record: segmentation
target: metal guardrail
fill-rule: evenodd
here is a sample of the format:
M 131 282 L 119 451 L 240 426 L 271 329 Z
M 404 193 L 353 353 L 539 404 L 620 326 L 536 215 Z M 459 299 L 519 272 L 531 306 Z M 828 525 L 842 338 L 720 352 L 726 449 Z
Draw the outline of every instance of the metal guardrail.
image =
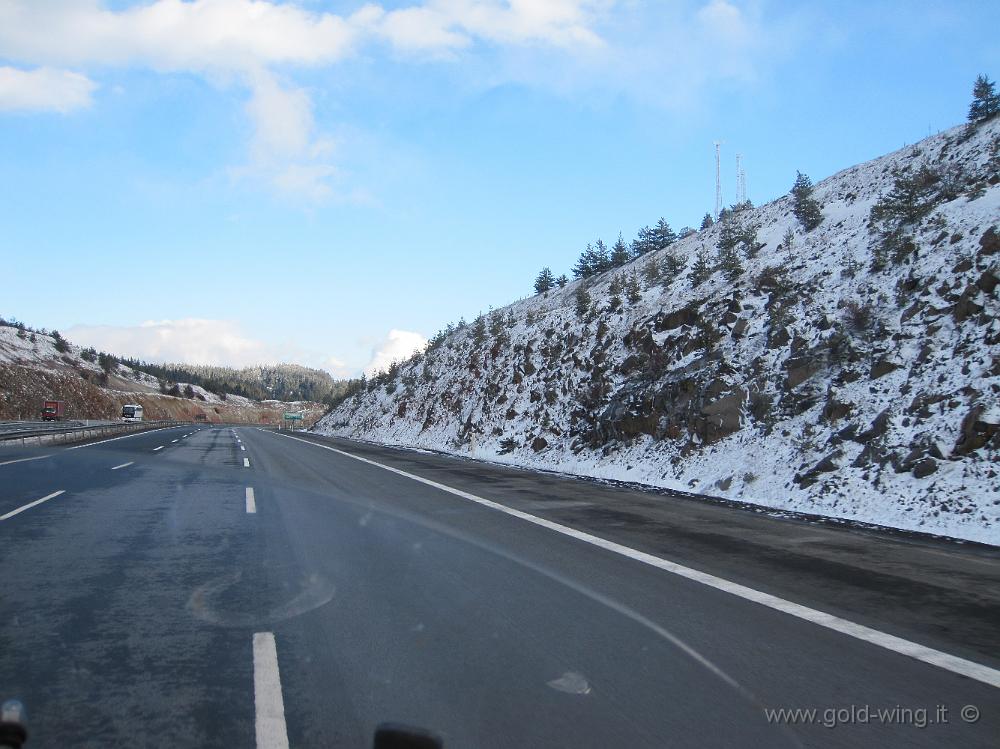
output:
M 182 422 L 170 421 L 145 421 L 143 422 L 121 423 L 96 426 L 87 426 L 71 427 L 61 430 L 50 428 L 20 431 L 15 431 L 0 435 L 0 445 L 4 446 L 15 445 L 31 445 L 60 444 L 81 441 L 97 437 L 110 436 L 146 431 L 167 426 L 178 425 Z

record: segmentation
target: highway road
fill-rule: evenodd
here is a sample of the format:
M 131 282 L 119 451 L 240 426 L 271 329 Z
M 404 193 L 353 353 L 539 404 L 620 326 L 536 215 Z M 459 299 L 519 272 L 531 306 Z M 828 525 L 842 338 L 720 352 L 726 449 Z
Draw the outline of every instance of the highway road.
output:
M 19 698 L 28 706 L 31 748 L 75 746 L 364 747 L 382 720 L 424 726 L 443 736 L 446 747 L 883 747 L 998 746 L 1000 730 L 1000 557 L 995 549 L 776 518 L 720 504 L 432 455 L 246 427 L 178 426 L 70 448 L 0 448 L 0 699 Z

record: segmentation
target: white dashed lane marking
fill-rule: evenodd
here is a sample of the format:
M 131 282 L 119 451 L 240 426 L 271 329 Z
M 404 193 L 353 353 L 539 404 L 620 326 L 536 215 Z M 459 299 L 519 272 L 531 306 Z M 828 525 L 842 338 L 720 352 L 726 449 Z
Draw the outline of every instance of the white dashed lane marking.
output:
M 254 683 L 256 744 L 258 749 L 287 749 L 289 745 L 287 735 L 280 678 L 274 633 L 269 632 L 254 633 L 253 640 Z
M 108 442 L 131 438 L 137 436 L 150 434 L 154 432 L 161 431 L 168 429 L 173 429 L 177 427 L 164 427 L 156 429 L 143 431 L 88 443 L 64 448 L 67 450 L 73 450 L 91 447 Z
M 46 496 L 22 506 L 12 511 L 0 516 L 0 521 L 6 520 L 16 515 L 42 503 L 57 497 L 65 492 L 65 490 L 59 490 Z
M 10 460 L 2 462 L 0 462 L 0 466 L 8 465 L 25 462 L 33 461 L 51 457 L 51 455 L 44 455 L 40 456 Z

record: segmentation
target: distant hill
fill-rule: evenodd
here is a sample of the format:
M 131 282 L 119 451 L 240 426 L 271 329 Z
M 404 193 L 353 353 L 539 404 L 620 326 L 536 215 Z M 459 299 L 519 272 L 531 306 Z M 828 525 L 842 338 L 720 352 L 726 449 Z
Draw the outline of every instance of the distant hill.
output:
M 651 251 L 640 243 L 640 255 L 612 270 L 590 273 L 588 264 L 604 264 L 603 246 L 581 259 L 583 277 L 436 336 L 427 351 L 368 381 L 352 383 L 348 396 L 317 425 L 318 432 L 452 452 L 496 461 L 716 495 L 756 504 L 1000 544 L 1000 117 L 975 128 L 957 127 L 876 160 L 844 170 L 812 187 L 803 179 L 800 200 L 788 195 L 760 207 L 733 206 L 720 221 Z
M 121 362 L 138 371 L 144 372 L 166 382 L 188 382 L 196 384 L 212 392 L 238 395 L 257 400 L 309 401 L 331 403 L 342 395 L 347 386 L 345 381 L 336 380 L 327 372 L 294 364 L 261 365 L 239 368 L 177 364 L 158 365 L 126 358 Z
M 153 365 L 127 360 L 89 348 L 77 347 L 56 332 L 38 330 L 13 320 L 0 320 L 0 419 L 37 419 L 43 399 L 57 399 L 67 401 L 67 419 L 114 419 L 120 416 L 122 404 L 135 403 L 143 405 L 146 419 L 204 420 L 208 422 L 238 422 L 278 424 L 286 411 L 302 412 L 305 424 L 311 424 L 329 407 L 319 399 L 332 400 L 343 386 L 326 373 L 292 365 L 284 365 L 239 369 Z

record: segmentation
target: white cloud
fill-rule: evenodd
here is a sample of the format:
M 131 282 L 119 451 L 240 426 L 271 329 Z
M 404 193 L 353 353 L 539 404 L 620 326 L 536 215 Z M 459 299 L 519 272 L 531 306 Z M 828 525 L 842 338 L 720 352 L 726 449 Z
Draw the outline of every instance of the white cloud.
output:
M 250 148 L 251 166 L 239 171 L 245 174 L 264 175 L 274 183 L 281 191 L 305 197 L 317 203 L 333 194 L 328 180 L 338 172 L 328 159 L 334 148 L 331 140 L 317 136 L 311 101 L 304 90 L 282 86 L 270 72 L 259 70 L 249 75 L 252 97 L 245 108 L 255 128 Z
M 390 11 L 372 2 L 347 15 L 314 11 L 293 3 L 273 0 L 155 0 L 114 11 L 97 0 L 3 0 L 0 4 L 0 57 L 35 66 L 140 66 L 163 72 L 195 72 L 222 86 L 242 81 L 252 92 L 246 109 L 254 127 L 248 165 L 234 171 L 267 179 L 279 189 L 319 201 L 334 194 L 329 179 L 337 172 L 330 162 L 328 142 L 316 134 L 311 104 L 306 91 L 277 81 L 274 66 L 325 66 L 353 55 L 367 39 L 387 39 L 397 50 L 441 56 L 472 45 L 476 39 L 501 44 L 545 43 L 564 47 L 594 44 L 600 40 L 588 26 L 590 7 L 601 0 L 431 0 Z M 79 74 L 57 71 L 46 72 L 48 86 L 28 85 L 16 72 L 8 74 L 8 108 L 67 110 L 88 103 L 93 84 Z
M 84 75 L 69 71 L 43 67 L 30 70 L 22 70 L 7 66 L 0 66 L 0 111 L 52 111 L 64 113 L 91 105 L 91 93 L 96 88 L 96 84 Z
M 98 0 L 6 0 L 0 7 L 0 48 L 6 56 L 43 64 L 144 64 L 159 70 L 241 70 L 278 64 L 321 65 L 333 63 L 354 52 L 367 37 L 382 36 L 405 48 L 450 48 L 470 43 L 472 37 L 508 44 L 539 42 L 564 46 L 599 43 L 599 36 L 590 28 L 594 11 L 614 4 L 609 0 L 431 0 L 390 11 L 372 2 L 348 15 L 311 11 L 292 3 L 265 0 L 157 0 L 117 11 L 106 9 Z
M 226 320 L 185 318 L 173 320 L 147 321 L 134 326 L 88 325 L 77 325 L 62 331 L 69 341 L 81 346 L 88 346 L 120 355 L 155 362 L 239 367 L 284 362 L 292 362 L 328 371 L 335 377 L 344 378 L 356 375 L 358 370 L 336 357 L 313 350 L 302 349 L 292 344 L 276 345 L 248 336 L 237 323 Z
M 451 22 L 448 17 L 433 9 L 413 7 L 391 12 L 385 15 L 378 26 L 380 34 L 387 39 L 398 49 L 409 52 L 430 52 L 439 54 L 470 45 L 470 39 L 465 35 L 450 28 Z
M 534 0 L 510 0 L 504 3 L 493 0 L 433 0 L 431 5 L 442 9 L 456 24 L 475 36 L 495 42 L 510 44 L 540 43 L 564 47 L 579 47 L 601 46 L 604 42 L 593 29 L 596 10 L 609 7 L 612 3 L 589 0 L 549 0 L 545 3 Z
M 268 160 L 272 158 L 298 158 L 308 150 L 313 133 L 314 125 L 311 102 L 304 90 L 282 88 L 271 74 L 261 71 L 252 76 L 252 96 L 246 107 L 248 113 L 255 126 L 254 139 L 251 146 L 254 157 L 261 160 Z
M 347 55 L 358 35 L 372 15 L 364 10 L 352 16 L 310 12 L 292 4 L 253 0 L 156 0 L 119 11 L 107 10 L 96 0 L 8 0 L 0 6 L 0 50 L 7 56 L 40 64 L 60 64 L 145 65 L 161 71 L 241 71 L 265 65 L 287 63 L 308 65 L 329 64 Z
M 193 364 L 242 366 L 259 363 L 274 363 L 280 358 L 263 342 L 245 336 L 232 321 L 192 318 L 174 320 L 147 321 L 135 326 L 76 326 L 64 331 L 67 338 L 77 345 L 88 346 L 126 356 L 159 362 L 177 362 Z
M 251 93 L 245 111 L 253 126 L 246 164 L 233 171 L 267 181 L 278 189 L 318 201 L 338 196 L 332 185 L 337 175 L 330 142 L 317 128 L 309 92 L 292 83 L 296 68 L 329 66 L 362 53 L 372 42 L 381 42 L 402 55 L 457 62 L 456 73 L 482 86 L 516 82 L 569 94 L 605 92 L 628 95 L 672 108 L 685 108 L 723 81 L 753 82 L 802 37 L 801 9 L 765 16 L 762 4 L 737 0 L 691 0 L 645 3 L 634 0 L 412 0 L 387 7 L 372 1 L 344 14 L 304 7 L 302 2 L 271 0 L 151 0 L 115 10 L 99 0 L 0 0 L 0 59 L 49 71 L 51 86 L 13 86 L 17 92 L 6 97 L 22 108 L 67 110 L 88 103 L 93 83 L 81 74 L 51 68 L 101 69 L 129 67 L 198 74 L 220 87 L 243 86 Z
M 806 6 L 774 12 L 774 6 L 736 0 L 694 0 L 674 3 L 620 3 L 612 14 L 610 6 L 591 8 L 592 24 L 600 30 L 600 42 L 575 55 L 555 54 L 552 48 L 499 56 L 497 65 L 478 69 L 487 86 L 507 81 L 551 89 L 565 96 L 607 94 L 610 101 L 621 95 L 668 110 L 687 112 L 701 104 L 707 96 L 718 96 L 735 85 L 750 87 L 767 78 L 767 73 L 796 47 L 808 43 L 811 28 L 816 26 L 814 9 Z
M 603 42 L 590 26 L 594 19 L 592 9 L 600 4 L 592 0 L 550 0 L 543 2 L 531 0 L 430 0 L 423 5 L 407 7 L 380 15 L 372 26 L 378 34 L 387 39 L 399 50 L 409 52 L 428 52 L 439 55 L 472 46 L 476 39 L 506 45 L 543 44 L 565 48 L 602 46 Z
M 249 150 L 249 165 L 235 171 L 268 180 L 280 190 L 319 200 L 332 194 L 327 179 L 336 172 L 329 162 L 330 143 L 316 133 L 311 102 L 305 90 L 279 82 L 270 68 L 282 64 L 312 66 L 333 64 L 351 53 L 363 30 L 381 14 L 365 8 L 350 16 L 311 12 L 291 4 L 252 0 L 160 0 L 119 11 L 108 10 L 94 0 L 13 1 L 0 3 L 0 56 L 40 65 L 144 66 L 162 72 L 196 72 L 218 85 L 244 84 L 252 94 L 245 108 L 254 128 Z
M 391 329 L 383 340 L 372 351 L 371 359 L 364 369 L 364 373 L 370 376 L 380 371 L 387 369 L 389 365 L 395 361 L 401 361 L 406 359 L 416 351 L 421 350 L 426 346 L 427 340 L 421 333 L 395 329 Z
M 312 366 L 328 371 L 336 378 L 346 379 L 356 374 L 356 370 L 348 366 L 345 362 L 338 358 L 330 356 L 321 359 L 315 363 L 305 365 Z

